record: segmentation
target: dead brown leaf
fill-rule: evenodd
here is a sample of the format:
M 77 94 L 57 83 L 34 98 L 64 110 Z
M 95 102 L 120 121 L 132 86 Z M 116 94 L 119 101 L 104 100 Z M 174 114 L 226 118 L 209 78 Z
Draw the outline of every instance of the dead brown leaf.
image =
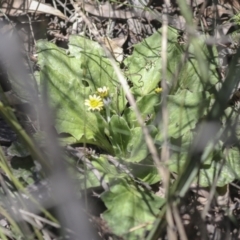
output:
M 233 14 L 233 13 L 232 9 L 229 9 L 224 6 L 218 5 L 217 4 L 216 8 L 212 6 L 207 7 L 204 12 L 204 16 L 208 18 L 220 17 L 221 19 L 222 15 L 226 14 L 232 16 Z
M 81 6 L 86 12 L 88 12 L 93 15 L 106 18 L 121 19 L 125 19 L 132 18 L 134 15 L 134 13 L 130 11 L 114 9 L 110 3 L 106 2 L 106 3 L 99 5 L 101 4 L 96 4 L 82 3 Z
M 31 12 L 41 13 L 50 14 L 54 15 L 64 20 L 68 18 L 63 14 L 63 13 L 56 9 L 46 4 L 33 0 L 3 0 L 0 5 L 0 7 L 1 11 L 7 15 L 12 16 L 16 16 L 24 14 Z
M 107 37 L 104 37 L 103 40 L 104 43 L 109 50 L 113 55 L 118 62 L 122 62 L 123 58 L 123 50 L 122 46 L 126 40 L 127 39 L 127 35 L 126 37 L 120 38 L 111 39 Z
M 235 11 L 235 13 L 240 10 L 240 4 L 239 0 L 219 0 L 219 4 L 225 5 L 224 6 L 229 8 L 230 9 L 234 9 Z

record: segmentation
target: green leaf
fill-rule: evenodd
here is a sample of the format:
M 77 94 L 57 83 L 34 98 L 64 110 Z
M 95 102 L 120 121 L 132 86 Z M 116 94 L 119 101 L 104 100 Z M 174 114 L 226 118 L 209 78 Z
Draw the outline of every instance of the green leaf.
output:
M 152 94 L 149 94 L 139 98 L 138 99 L 136 103 L 139 110 L 143 119 L 147 120 L 148 118 L 149 115 L 150 117 L 150 119 L 154 119 L 155 111 L 154 107 L 156 107 L 160 102 L 160 95 L 155 93 L 150 93 Z M 139 125 L 139 124 L 137 120 L 136 115 L 131 106 L 124 111 L 124 116 L 128 123 L 131 128 L 138 127 Z M 152 121 L 148 121 L 146 122 L 150 122 Z
M 124 159 L 128 162 L 139 162 L 143 160 L 147 157 L 149 153 L 148 148 L 146 144 L 142 129 L 141 127 L 138 127 L 131 130 L 131 140 L 128 145 L 127 147 L 128 151 L 128 155 L 126 159 Z M 149 125 L 151 126 L 148 126 L 149 133 L 153 139 L 154 139 L 157 134 L 158 131 L 155 126 Z
M 163 199 L 156 196 L 150 192 L 145 191 L 141 187 L 137 187 L 123 180 L 114 184 L 110 189 L 110 190 L 102 194 L 101 197 L 108 210 L 102 214 L 103 219 L 105 220 L 112 231 L 116 234 L 130 240 L 139 239 L 143 239 L 145 231 L 150 229 L 156 217 L 159 212 L 159 208 L 163 205 L 164 201 Z M 132 231 L 130 232 L 131 228 L 142 226 Z
M 30 155 L 29 151 L 27 149 L 21 142 L 17 141 L 16 141 L 11 144 L 11 145 L 7 150 L 8 155 L 11 156 L 22 157 L 26 157 Z
M 203 187 L 207 187 L 212 185 L 215 180 L 216 176 L 218 176 L 217 182 L 217 186 L 221 187 L 231 182 L 235 179 L 239 178 L 240 170 L 240 163 L 239 161 L 240 157 L 239 150 L 234 148 L 227 151 L 226 160 L 225 162 L 223 161 L 224 157 L 222 151 L 222 145 L 220 141 L 209 154 L 202 165 L 198 176 L 195 180 L 196 183 Z M 189 155 L 186 148 L 182 148 L 182 151 L 175 151 L 172 155 L 170 160 L 168 164 L 170 171 L 180 174 L 184 174 L 185 163 Z M 204 151 L 208 151 L 208 147 Z
M 184 169 L 185 164 L 190 152 L 192 147 L 193 141 L 196 137 L 195 131 L 194 133 L 190 131 L 185 134 L 181 137 L 177 139 L 171 139 L 171 157 L 169 161 L 169 167 L 170 171 L 178 173 L 180 173 L 185 170 Z M 212 146 L 212 141 L 209 141 L 206 148 L 204 150 L 202 156 L 205 156 L 204 162 L 202 162 L 203 166 L 205 167 L 209 167 L 214 159 L 217 160 L 221 159 L 221 152 L 222 146 L 221 142 L 220 142 L 214 146 Z
M 12 156 L 23 157 L 30 155 L 30 154 L 25 145 L 21 143 L 22 142 L 18 140 L 14 142 L 13 142 L 9 148 L 8 149 L 8 155 Z M 42 131 L 37 131 L 36 133 L 32 134 L 33 139 L 38 145 L 38 147 L 42 148 L 46 147 L 46 134 Z M 67 135 L 67 134 L 63 136 L 59 136 L 58 140 L 60 145 L 63 146 L 65 146 L 71 144 L 77 143 L 77 142 L 76 138 L 75 138 L 70 135 Z
M 169 120 L 168 133 L 170 137 L 177 138 L 185 134 L 185 133 L 194 129 L 199 119 L 203 117 L 209 106 L 210 102 L 210 98 L 208 93 L 193 93 L 187 90 L 180 90 L 176 95 L 172 96 L 168 96 L 168 106 Z
M 75 139 L 77 138 L 75 138 L 70 135 L 65 135 L 67 136 L 60 136 L 58 140 L 59 140 L 59 142 L 60 146 L 64 146 L 77 143 L 79 142 Z
M 188 51 L 188 60 L 183 66 L 179 74 L 178 81 L 178 88 L 183 89 L 187 89 L 193 92 L 199 92 L 206 91 L 212 88 L 217 83 L 219 78 L 217 70 L 218 62 L 218 56 L 217 51 L 215 47 L 209 48 L 205 43 L 205 38 L 194 39 L 198 47 L 196 52 L 196 45 L 190 44 L 189 49 L 184 51 Z M 201 58 L 200 63 L 197 59 L 200 55 L 202 59 Z
M 199 48 L 197 54 L 195 49 L 192 44 L 187 50 L 184 45 L 179 44 L 178 31 L 170 27 L 168 29 L 168 33 L 167 57 L 167 72 L 166 81 L 176 89 L 187 89 L 194 92 L 199 92 L 208 90 L 218 82 L 218 75 L 216 70 L 217 66 L 217 52 L 215 48 L 211 48 L 211 52 L 205 43 L 205 39 L 198 38 L 197 42 Z M 162 77 L 161 67 L 162 63 L 161 55 L 162 33 L 162 29 L 161 29 L 155 33 L 134 46 L 134 50 L 132 55 L 125 59 L 124 63 L 128 68 L 126 75 L 133 84 L 132 91 L 136 96 L 144 96 L 154 90 L 158 85 Z M 183 60 L 183 53 L 187 51 L 189 56 L 185 62 Z M 200 64 L 196 59 L 201 54 L 202 60 Z M 171 82 L 175 80 L 177 75 L 177 84 Z
M 86 182 L 81 182 L 81 189 L 82 189 L 101 186 L 101 181 L 106 181 L 104 182 L 109 183 L 112 181 L 117 179 L 118 178 L 126 177 L 126 174 L 124 173 L 120 173 L 116 168 L 114 165 L 110 164 L 105 155 L 100 155 L 100 157 L 91 157 L 91 162 L 93 166 L 98 172 L 100 175 L 101 180 L 98 179 L 91 168 L 89 169 L 87 169 L 86 173 L 83 177 L 81 174 L 80 179 L 82 179 L 86 178 Z
M 235 147 L 231 148 L 226 151 L 226 165 L 230 170 L 235 177 L 235 179 L 239 179 L 240 173 L 240 152 L 239 148 Z
M 107 124 L 99 112 L 92 112 L 88 111 L 84 103 L 93 89 L 85 84 L 83 80 L 83 72 L 81 68 L 81 61 L 75 57 L 69 56 L 55 45 L 45 41 L 41 41 L 37 42 L 39 63 L 41 67 L 40 78 L 41 86 L 41 92 L 43 95 L 47 88 L 50 104 L 56 110 L 56 128 L 59 133 L 69 133 L 80 142 L 84 142 L 94 144 L 106 150 L 110 153 L 112 153 L 113 149 L 105 135 L 104 130 Z
M 112 143 L 113 147 L 115 151 L 115 154 L 122 157 L 126 157 L 127 155 L 127 146 L 131 138 L 131 133 L 127 123 L 123 117 L 120 117 L 114 114 L 110 120 L 109 125 L 110 139 Z
M 56 110 L 56 128 L 58 131 L 58 133 L 69 133 L 76 138 L 79 142 L 83 142 L 90 143 L 97 145 L 111 152 L 111 147 L 104 133 L 104 130 L 107 124 L 98 112 L 91 112 L 87 110 L 86 106 L 84 106 L 84 101 L 87 97 L 86 93 L 90 90 L 87 88 L 80 88 L 79 84 L 77 80 L 72 82 L 70 86 L 66 84 L 65 85 L 67 78 L 49 67 L 44 67 L 41 73 L 43 80 L 47 81 L 48 87 L 48 95 L 50 96 L 51 102 L 52 107 Z
M 139 96 L 144 96 L 154 90 L 158 85 L 161 79 L 161 42 L 162 34 L 161 29 L 149 37 L 145 39 L 140 43 L 136 44 L 132 55 L 125 59 L 124 63 L 128 68 L 126 74 L 129 79 L 133 84 L 132 92 Z M 171 62 L 168 76 L 168 80 L 170 80 L 172 74 L 177 67 L 179 63 L 182 51 L 180 47 L 177 43 L 178 34 L 177 30 L 169 27 L 168 30 L 168 46 L 167 48 L 168 58 Z
M 233 107 L 229 107 L 225 110 L 224 114 L 221 119 L 222 125 L 224 127 L 225 133 L 223 141 L 228 145 L 237 143 L 240 139 L 240 116 L 238 111 L 236 111 Z
M 200 186 L 206 187 L 211 186 L 217 176 L 218 176 L 217 181 L 217 186 L 221 187 L 226 185 L 226 184 L 230 183 L 236 179 L 236 176 L 233 169 L 227 164 L 226 163 L 215 160 L 216 161 L 213 161 L 211 165 L 208 167 L 201 169 L 199 174 L 199 178 L 194 181 L 198 183 L 199 183 Z
M 112 66 L 109 59 L 106 56 L 101 46 L 96 42 L 80 36 L 74 35 L 69 36 L 69 48 L 71 55 L 75 56 L 81 67 L 83 80 L 88 83 L 92 91 L 96 91 L 100 87 L 106 86 L 109 88 L 109 92 L 112 97 L 111 109 L 114 109 L 116 114 L 121 114 L 121 113 L 125 107 L 126 103 L 126 99 L 122 88 L 115 73 L 115 71 Z
M 11 159 L 10 166 L 14 176 L 19 179 L 20 182 L 25 186 L 27 186 L 34 183 L 33 169 L 35 165 L 31 157 L 26 157 L 22 158 L 16 157 L 14 157 Z
M 157 170 L 156 166 L 155 166 L 151 157 L 150 157 L 139 163 L 131 163 L 129 167 L 132 169 L 132 173 L 134 176 L 142 181 L 147 183 L 151 185 L 156 183 L 160 181 L 161 179 L 161 178 Z
M 38 99 L 38 90 L 36 81 L 30 69 L 29 68 L 27 73 L 26 65 L 27 67 L 27 60 L 22 58 L 20 59 L 19 57 L 19 62 L 17 65 L 13 66 L 13 64 L 6 64 L 7 73 L 8 77 L 8 81 L 10 82 L 11 86 L 11 93 L 14 98 L 18 101 L 19 101 L 18 104 L 23 103 L 29 103 L 31 104 Z M 28 67 L 32 67 L 34 66 L 30 66 L 31 62 L 28 62 L 29 63 Z M 20 62 L 23 61 L 21 60 L 26 61 L 26 63 Z M 17 54 L 16 57 L 18 57 Z M 7 59 L 4 60 L 7 61 Z

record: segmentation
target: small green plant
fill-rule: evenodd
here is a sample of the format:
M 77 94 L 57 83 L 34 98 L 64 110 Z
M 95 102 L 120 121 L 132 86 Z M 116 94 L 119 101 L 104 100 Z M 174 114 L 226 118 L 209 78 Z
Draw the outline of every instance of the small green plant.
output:
M 232 17 L 232 20 L 236 23 L 234 24 L 240 25 L 240 12 L 236 14 Z
M 78 143 L 92 144 L 102 149 L 103 153 L 98 156 L 93 155 L 90 159 L 93 165 L 110 185 L 110 189 L 104 192 L 101 197 L 108 209 L 102 216 L 114 232 L 119 235 L 129 236 L 126 239 L 139 239 L 146 229 L 151 229 L 154 220 L 160 212 L 159 208 L 163 204 L 164 199 L 154 196 L 150 190 L 138 186 L 135 182 L 136 178 L 146 184 L 154 184 L 161 179 L 153 163 L 143 136 L 142 130 L 138 122 L 134 111 L 128 103 L 114 70 L 100 45 L 95 42 L 80 36 L 70 36 L 69 43 L 69 53 L 53 44 L 46 41 L 37 42 L 39 64 L 41 69 L 38 79 L 39 89 L 48 89 L 49 102 L 56 112 L 56 128 L 59 133 L 68 133 L 71 137 L 66 140 L 67 144 Z M 213 46 L 210 51 L 201 38 L 194 41 L 194 45 L 190 44 L 188 50 L 178 42 L 178 31 L 169 27 L 168 31 L 167 66 L 167 82 L 172 88 L 171 92 L 167 98 L 167 103 L 169 122 L 168 126 L 162 126 L 160 114 L 162 89 L 159 87 L 161 83 L 161 29 L 140 43 L 135 45 L 133 53 L 125 59 L 123 63 L 125 67 L 124 74 L 130 83 L 132 93 L 136 99 L 137 105 L 155 143 L 160 151 L 163 140 L 162 127 L 167 127 L 171 149 L 170 159 L 167 164 L 170 171 L 177 173 L 184 172 L 186 161 L 197 131 L 197 126 L 203 122 L 215 101 L 213 93 L 219 78 L 216 70 L 217 66 L 217 55 Z M 207 149 L 202 161 L 199 178 L 194 180 L 205 186 L 210 186 L 218 172 L 222 172 L 217 181 L 217 186 L 224 186 L 239 176 L 239 150 L 234 148 L 230 149 L 227 156 L 223 158 L 223 141 L 219 138 L 212 146 L 209 140 L 211 148 Z M 127 174 L 108 162 L 108 154 L 111 155 L 130 170 Z M 87 169 L 87 187 L 96 186 L 100 184 L 91 171 Z M 227 115 L 232 116 L 232 110 L 227 108 L 225 118 L 220 119 L 222 124 L 221 131 L 225 132 Z M 188 57 L 180 70 L 179 65 L 182 61 L 182 55 L 187 51 Z M 196 45 L 199 50 L 196 57 Z M 226 164 L 221 163 L 222 158 Z M 200 57 L 205 61 L 199 61 Z

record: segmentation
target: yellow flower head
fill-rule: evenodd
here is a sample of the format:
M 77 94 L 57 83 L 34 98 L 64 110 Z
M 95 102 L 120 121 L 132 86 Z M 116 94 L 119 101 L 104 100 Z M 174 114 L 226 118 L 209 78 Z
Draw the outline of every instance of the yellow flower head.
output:
M 101 98 L 101 97 L 98 96 L 94 94 L 95 95 L 91 95 L 90 94 L 89 99 L 85 100 L 85 105 L 88 106 L 88 110 L 93 110 L 93 111 L 97 110 L 98 111 L 102 110 L 103 106 L 103 102 Z
M 109 92 L 109 88 L 105 86 L 101 88 L 98 88 L 97 90 L 97 94 L 102 98 L 104 98 L 108 96 Z
M 162 88 L 159 88 L 159 87 L 155 89 L 155 93 L 161 93 L 162 92 Z

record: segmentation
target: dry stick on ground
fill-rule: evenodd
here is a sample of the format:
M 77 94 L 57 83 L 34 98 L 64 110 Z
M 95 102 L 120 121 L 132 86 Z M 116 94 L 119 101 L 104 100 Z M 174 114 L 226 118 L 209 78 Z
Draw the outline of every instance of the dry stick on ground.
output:
M 64 8 L 64 10 L 70 14 L 71 15 L 72 15 L 72 11 L 59 0 L 56 0 L 56 1 L 60 6 Z
M 54 36 L 55 38 L 60 39 L 63 41 L 68 41 L 68 36 L 64 36 L 63 34 L 55 32 L 51 30 L 47 32 L 49 33 L 48 34 L 51 36 Z

